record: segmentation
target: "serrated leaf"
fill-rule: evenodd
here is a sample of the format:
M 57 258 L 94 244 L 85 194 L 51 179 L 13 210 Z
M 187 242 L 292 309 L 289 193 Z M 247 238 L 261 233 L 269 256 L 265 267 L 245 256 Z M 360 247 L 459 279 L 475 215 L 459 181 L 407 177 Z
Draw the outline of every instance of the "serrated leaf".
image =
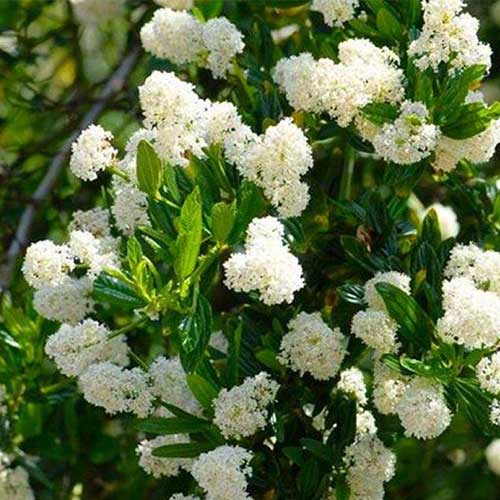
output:
M 110 304 L 125 309 L 134 309 L 143 307 L 147 305 L 146 301 L 138 295 L 134 288 L 119 279 L 104 272 L 102 272 L 94 282 L 93 289 L 93 295 L 98 301 Z
M 139 188 L 150 196 L 155 197 L 158 192 L 161 183 L 162 169 L 162 164 L 160 159 L 151 145 L 146 140 L 141 140 L 137 148 L 136 167 L 137 179 Z

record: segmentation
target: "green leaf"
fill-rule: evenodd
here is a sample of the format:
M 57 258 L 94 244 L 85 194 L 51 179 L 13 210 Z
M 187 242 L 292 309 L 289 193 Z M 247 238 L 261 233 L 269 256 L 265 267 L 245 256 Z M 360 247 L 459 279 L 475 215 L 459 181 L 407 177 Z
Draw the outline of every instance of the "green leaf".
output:
M 135 427 L 139 431 L 154 434 L 160 434 L 164 435 L 173 434 L 185 434 L 202 432 L 207 430 L 211 424 L 207 421 L 200 419 L 172 417 L 174 418 L 150 418 L 138 421 Z
M 238 206 L 233 230 L 229 242 L 232 243 L 238 242 L 242 235 L 253 218 L 257 217 L 263 214 L 266 204 L 258 188 L 252 183 L 248 181 L 243 181 L 238 196 Z
M 297 465 L 301 466 L 302 467 L 303 466 L 305 462 L 303 449 L 299 447 L 284 447 L 283 450 L 284 455 Z
M 216 447 L 215 444 L 207 442 L 192 442 L 188 443 L 173 444 L 157 447 L 152 451 L 152 455 L 156 457 L 167 458 L 193 458 L 197 457 L 201 454 L 210 451 Z
M 127 260 L 131 271 L 134 273 L 143 257 L 142 247 L 136 237 L 131 237 L 127 242 Z
M 430 318 L 414 299 L 399 288 L 388 283 L 378 283 L 375 285 L 378 292 L 382 297 L 389 315 L 397 322 L 399 326 L 398 333 L 405 337 L 408 341 L 426 348 L 430 346 L 432 338 L 436 336 L 435 326 Z
M 146 140 L 141 140 L 137 148 L 136 171 L 139 188 L 153 198 L 157 195 L 161 182 L 162 172 L 162 164 L 160 159 L 151 145 Z
M 236 385 L 238 380 L 240 363 L 241 345 L 242 336 L 243 328 L 243 322 L 239 320 L 238 324 L 234 330 L 232 336 L 230 340 L 228 353 L 227 368 L 227 379 L 230 386 Z
M 307 438 L 302 438 L 300 441 L 304 448 L 311 452 L 314 455 L 324 461 L 332 465 L 334 461 L 334 452 L 332 448 L 326 445 L 319 441 L 313 439 Z
M 212 405 L 212 401 L 217 397 L 219 391 L 211 384 L 205 379 L 196 373 L 192 373 L 187 375 L 186 379 L 189 387 L 191 391 L 199 403 L 206 409 L 211 409 Z
M 256 359 L 265 366 L 275 371 L 281 371 L 283 367 L 277 360 L 277 353 L 270 349 L 262 349 L 264 350 L 257 351 L 255 355 Z
M 442 127 L 443 134 L 448 137 L 460 140 L 466 139 L 474 136 L 482 132 L 488 128 L 491 121 L 500 118 L 500 103 L 496 103 L 487 109 L 482 103 L 476 102 L 467 104 L 460 106 L 454 120 Z
M 376 17 L 376 24 L 379 31 L 389 39 L 394 40 L 398 40 L 402 38 L 401 24 L 397 18 L 386 8 L 382 8 L 377 11 Z
M 176 170 L 172 165 L 167 164 L 165 167 L 164 172 L 165 181 L 168 191 L 176 202 L 180 202 L 181 196 L 177 181 Z
M 432 246 L 439 247 L 442 241 L 441 232 L 439 224 L 439 220 L 436 211 L 432 208 L 426 215 L 422 223 L 420 239 L 423 242 L 427 242 Z
M 398 111 L 396 106 L 386 103 L 372 103 L 365 106 L 362 110 L 363 115 L 369 120 L 375 124 L 382 125 L 389 122 L 393 122 L 398 116 Z
M 188 277 L 195 269 L 201 245 L 202 237 L 202 208 L 200 191 L 197 186 L 187 197 L 182 207 L 178 222 L 178 235 L 175 246 L 174 268 L 179 279 L 182 280 Z
M 223 202 L 219 202 L 214 205 L 211 210 L 212 232 L 216 241 L 220 243 L 225 243 L 229 237 L 233 228 L 236 217 L 235 204 L 228 204 Z
M 365 305 L 364 292 L 364 288 L 362 285 L 352 284 L 345 284 L 337 288 L 337 291 L 340 297 L 347 302 L 354 304 L 361 305 Z
M 135 309 L 143 307 L 147 305 L 147 302 L 139 296 L 133 287 L 121 280 L 104 272 L 102 272 L 94 282 L 93 293 L 94 297 L 100 302 L 108 303 L 114 306 L 124 309 Z
M 341 244 L 344 250 L 353 261 L 364 269 L 372 273 L 383 270 L 389 270 L 387 265 L 382 259 L 374 255 L 371 255 L 363 244 L 354 237 L 345 235 L 341 237 Z

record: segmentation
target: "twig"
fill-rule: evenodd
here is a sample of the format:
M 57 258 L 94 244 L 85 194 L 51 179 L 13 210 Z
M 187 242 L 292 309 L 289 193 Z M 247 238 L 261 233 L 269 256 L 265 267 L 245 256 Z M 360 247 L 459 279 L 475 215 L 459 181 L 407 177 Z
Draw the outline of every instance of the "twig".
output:
M 34 193 L 29 204 L 25 209 L 21 217 L 14 237 L 6 254 L 6 262 L 0 273 L 0 290 L 4 291 L 9 287 L 16 264 L 17 258 L 21 252 L 28 244 L 31 227 L 36 214 L 36 206 L 46 198 L 51 191 L 64 165 L 72 144 L 83 130 L 94 122 L 104 109 L 107 103 L 123 88 L 130 73 L 133 69 L 138 59 L 140 53 L 140 49 L 137 45 L 126 55 L 122 62 L 104 86 L 96 101 L 82 119 L 77 129 L 67 139 L 58 153 L 53 159 L 44 177 Z

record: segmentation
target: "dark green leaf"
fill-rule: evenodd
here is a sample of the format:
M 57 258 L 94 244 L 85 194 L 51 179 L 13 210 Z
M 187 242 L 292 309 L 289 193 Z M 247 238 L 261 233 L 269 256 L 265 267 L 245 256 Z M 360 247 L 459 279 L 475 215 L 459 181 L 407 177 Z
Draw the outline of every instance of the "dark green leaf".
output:
M 102 272 L 94 282 L 93 295 L 99 301 L 113 305 L 125 309 L 134 309 L 144 307 L 147 303 L 144 299 L 139 296 L 133 287 L 121 280 L 104 272 Z
M 401 24 L 397 18 L 386 8 L 382 8 L 377 11 L 376 18 L 376 24 L 379 31 L 389 39 L 391 39 L 391 41 L 398 40 L 402 37 Z
M 156 457 L 169 458 L 193 458 L 197 457 L 201 454 L 210 451 L 217 446 L 208 442 L 191 442 L 187 443 L 174 444 L 157 447 L 152 451 L 152 455 Z
M 199 375 L 195 373 L 187 374 L 187 382 L 190 389 L 193 394 L 199 403 L 206 409 L 210 409 L 212 405 L 212 401 L 217 397 L 219 391 L 211 384 L 205 379 Z
M 207 421 L 200 419 L 174 417 L 172 418 L 150 418 L 138 421 L 135 427 L 139 431 L 148 433 L 165 435 L 170 434 L 182 434 L 197 433 L 205 431 L 211 424 Z
M 304 448 L 311 452 L 314 455 L 324 461 L 332 465 L 334 461 L 334 452 L 332 448 L 326 445 L 319 441 L 312 439 L 304 438 L 300 441 Z

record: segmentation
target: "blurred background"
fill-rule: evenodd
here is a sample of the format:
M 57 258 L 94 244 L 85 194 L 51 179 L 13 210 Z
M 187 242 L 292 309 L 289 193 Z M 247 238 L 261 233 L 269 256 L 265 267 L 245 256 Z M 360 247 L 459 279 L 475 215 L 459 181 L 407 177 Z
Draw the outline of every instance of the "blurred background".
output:
M 129 0 L 105 21 L 80 14 L 65 0 L 0 0 L 0 260 L 0 284 L 12 292 L 3 294 L 0 328 L 0 380 L 16 369 L 18 393 L 9 419 L 3 418 L 0 405 L 0 450 L 17 451 L 24 466 L 30 471 L 31 483 L 39 499 L 167 499 L 184 478 L 153 480 L 138 469 L 134 449 L 137 438 L 127 421 L 109 418 L 100 410 L 81 401 L 73 384 L 59 375 L 43 359 L 43 340 L 54 327 L 41 319 L 32 311 L 25 282 L 19 274 L 19 258 L 28 240 L 27 233 L 18 234 L 23 215 L 30 214 L 29 240 L 48 238 L 61 241 L 72 212 L 105 203 L 106 197 L 99 182 L 83 184 L 68 172 L 66 158 L 57 155 L 85 119 L 102 106 L 98 122 L 116 136 L 116 145 L 121 149 L 140 121 L 136 89 L 152 69 L 169 67 L 167 63 L 155 61 L 140 51 L 139 29 L 157 6 L 151 1 Z M 499 487 L 498 480 L 488 469 L 482 457 L 484 442 L 464 423 L 458 422 L 453 436 L 422 444 L 411 440 L 402 440 L 397 451 L 406 473 L 396 477 L 388 491 L 388 498 L 494 500 Z M 481 20 L 481 38 L 492 46 L 494 54 L 491 72 L 482 89 L 488 101 L 500 100 L 500 1 L 476 0 L 468 2 L 469 12 Z M 202 11 L 211 12 L 222 9 L 222 0 L 207 0 L 195 3 Z M 499 172 L 500 156 L 487 168 L 492 172 Z M 48 171 L 54 176 L 48 189 L 43 189 Z M 109 79 L 114 78 L 110 92 Z

